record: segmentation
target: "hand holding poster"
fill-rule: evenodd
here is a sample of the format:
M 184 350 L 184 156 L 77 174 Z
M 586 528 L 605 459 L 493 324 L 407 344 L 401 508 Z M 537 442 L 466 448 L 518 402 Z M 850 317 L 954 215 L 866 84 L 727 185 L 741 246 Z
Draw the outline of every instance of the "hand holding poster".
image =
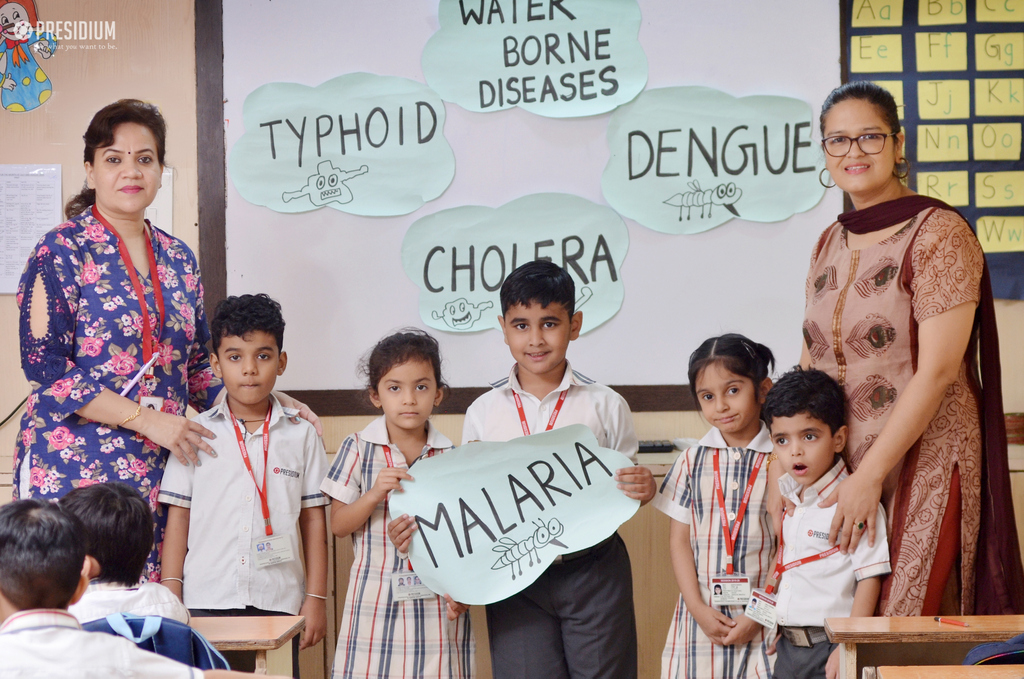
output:
M 393 492 L 388 499 L 392 520 L 404 514 L 414 518 L 419 528 L 413 535 L 410 556 L 416 574 L 434 592 L 451 595 L 454 600 L 468 604 L 485 604 L 500 601 L 522 590 L 537 579 L 558 555 L 583 550 L 609 537 L 639 509 L 639 502 L 624 495 L 616 486 L 614 471 L 632 466 L 632 462 L 620 452 L 600 447 L 592 432 L 584 425 L 574 425 L 501 443 L 473 442 L 436 457 L 421 459 L 409 470 L 415 481 L 402 481 L 403 492 Z

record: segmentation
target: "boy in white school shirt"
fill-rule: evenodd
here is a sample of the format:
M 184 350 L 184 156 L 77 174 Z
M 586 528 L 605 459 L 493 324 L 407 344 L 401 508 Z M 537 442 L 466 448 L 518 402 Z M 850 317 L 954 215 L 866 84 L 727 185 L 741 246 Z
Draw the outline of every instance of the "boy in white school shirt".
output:
M 327 545 L 325 507 L 331 502 L 318 490 L 327 470 L 326 454 L 313 426 L 304 420 L 291 421 L 297 411 L 283 407 L 272 393 L 277 377 L 285 371 L 287 356 L 282 350 L 284 323 L 279 304 L 263 294 L 227 298 L 220 303 L 210 324 L 214 351 L 210 361 L 215 374 L 222 379 L 228 396 L 218 405 L 194 419 L 217 435 L 211 443 L 218 455 L 203 458 L 201 467 L 184 466 L 174 457 L 169 458 L 158 499 L 169 506 L 162 558 L 162 582 L 182 597 L 193 616 L 268 615 L 304 615 L 307 621 L 300 644 L 293 644 L 293 667 L 298 671 L 297 650 L 317 644 L 326 632 Z M 307 570 L 304 577 L 298 542 L 300 537 Z M 240 659 L 227 657 L 235 665 Z
M 14 501 L 0 508 L 0 674 L 0 679 L 56 677 L 75 679 L 134 676 L 155 679 L 219 679 L 252 676 L 224 670 L 202 671 L 139 648 L 129 640 L 115 635 L 82 631 L 78 622 L 66 609 L 82 595 L 89 583 L 83 525 L 77 518 L 60 510 L 57 505 L 38 499 Z
M 514 270 L 503 283 L 501 293 L 503 337 L 517 363 L 507 378 L 491 385 L 495 388 L 479 397 L 467 410 L 462 440 L 505 441 L 527 434 L 574 424 L 587 424 L 603 447 L 619 450 L 635 461 L 638 444 L 628 406 L 620 395 L 572 370 L 565 357 L 569 342 L 579 337 L 583 313 L 575 310 L 575 286 L 570 274 L 549 261 L 533 261 Z M 494 677 L 498 679 L 526 679 L 580 676 L 622 679 L 637 675 L 637 651 L 630 562 L 624 544 L 618 534 L 589 549 L 565 555 L 522 592 L 486 608 Z M 615 474 L 623 493 L 646 504 L 658 490 L 649 469 L 638 466 Z
M 143 616 L 160 616 L 188 624 L 190 615 L 181 600 L 165 586 L 155 582 L 139 583 L 154 542 L 154 521 L 150 507 L 136 489 L 118 481 L 78 487 L 59 500 L 59 507 L 66 513 L 73 515 L 82 522 L 90 568 L 90 585 L 81 599 L 68 609 L 82 624 L 103 618 L 112 613 L 122 612 Z
M 828 537 L 836 506 L 822 509 L 817 503 L 829 495 L 841 481 L 849 476 L 844 455 L 847 438 L 844 391 L 832 377 L 819 370 L 805 370 L 797 368 L 781 377 L 768 393 L 762 412 L 771 432 L 775 452 L 786 473 L 778 480 L 782 495 L 796 506 L 792 515 L 784 517 L 780 554 L 773 572 L 783 571 L 777 593 L 777 658 L 773 676 L 778 679 L 824 677 L 835 679 L 839 672 L 838 647 L 828 641 L 823 628 L 825 618 L 873 616 L 881 588 L 881 578 L 891 572 L 884 510 L 879 503 L 874 547 L 862 540 L 855 551 L 845 555 L 829 546 Z

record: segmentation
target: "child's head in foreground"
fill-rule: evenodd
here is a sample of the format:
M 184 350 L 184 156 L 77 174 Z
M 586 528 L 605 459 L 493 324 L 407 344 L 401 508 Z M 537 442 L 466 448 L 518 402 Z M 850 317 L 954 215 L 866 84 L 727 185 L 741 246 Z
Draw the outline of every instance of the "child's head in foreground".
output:
M 733 333 L 707 339 L 690 355 L 688 373 L 689 384 L 705 419 L 719 430 L 729 447 L 744 447 L 759 433 L 761 426 L 761 408 L 766 395 L 772 384 L 770 373 L 774 366 L 774 356 L 769 348 L 742 335 Z
M 828 374 L 819 370 L 805 370 L 798 367 L 780 377 L 768 394 L 762 412 L 771 432 L 774 448 L 786 472 L 800 484 L 806 487 L 814 483 L 832 468 L 845 451 L 848 430 L 845 424 L 845 395 L 841 386 Z
M 568 343 L 578 338 L 582 324 L 582 312 L 575 311 L 575 284 L 570 274 L 552 262 L 544 261 L 533 261 L 518 267 L 503 282 L 500 293 L 502 315 L 499 319 L 506 343 L 520 368 L 534 375 L 561 379 Z
M 110 482 L 77 488 L 59 500 L 60 509 L 66 514 L 75 516 L 83 524 L 87 555 L 95 560 L 99 573 L 93 577 L 104 583 L 133 586 L 139 583 L 154 542 L 154 520 L 149 506 L 136 490 L 121 482 Z
M 429 334 L 416 328 L 407 328 L 381 339 L 363 360 L 361 368 L 366 378 L 369 397 L 374 406 L 383 409 L 388 425 L 411 431 L 422 429 L 433 408 L 441 402 L 446 386 L 441 374 L 441 357 L 437 340 Z
M 220 302 L 210 323 L 213 351 L 210 362 L 215 374 L 223 380 L 229 396 L 240 404 L 251 405 L 265 401 L 274 387 L 277 376 L 283 374 L 288 358 L 283 349 L 284 321 L 279 303 L 262 293 L 255 295 L 230 296 Z
M 17 611 L 43 608 L 64 609 L 78 597 L 88 584 L 83 568 L 86 551 L 82 524 L 78 519 L 61 511 L 57 505 L 38 499 L 27 499 L 9 503 L 0 509 L 0 605 L 7 614 Z

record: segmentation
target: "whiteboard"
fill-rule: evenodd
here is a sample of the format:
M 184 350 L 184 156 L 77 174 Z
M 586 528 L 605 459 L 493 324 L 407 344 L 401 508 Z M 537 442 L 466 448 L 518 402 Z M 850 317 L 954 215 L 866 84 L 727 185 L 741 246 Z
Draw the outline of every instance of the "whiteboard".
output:
M 573 119 L 546 119 L 517 108 L 493 113 L 471 113 L 449 102 L 444 132 L 456 155 L 455 179 L 443 195 L 407 216 L 382 218 L 358 217 L 327 208 L 300 214 L 281 214 L 243 201 L 228 177 L 226 224 L 227 294 L 265 292 L 282 303 L 287 326 L 284 349 L 289 353 L 289 369 L 277 384 L 284 389 L 348 389 L 362 387 L 356 364 L 379 338 L 402 326 L 420 326 L 417 288 L 402 270 L 400 243 L 413 221 L 443 209 L 467 205 L 498 207 L 526 194 L 546 192 L 572 193 L 602 205 L 601 174 L 609 157 L 605 134 L 610 114 Z M 781 372 L 799 359 L 805 280 L 812 244 L 842 209 L 842 195 L 832 188 L 815 208 L 777 224 L 752 223 L 737 219 L 698 235 L 666 235 L 626 220 L 631 244 L 621 271 L 626 297 L 616 317 L 571 345 L 567 356 L 577 370 L 607 385 L 685 384 L 688 355 L 708 336 L 738 331 L 772 348 Z M 786 2 L 639 0 L 643 20 L 639 37 L 649 62 L 648 88 L 703 84 L 737 96 L 773 94 L 803 99 L 818 113 L 822 100 L 840 81 L 839 5 L 821 0 L 790 0 Z M 267 82 L 295 82 L 313 86 L 344 73 L 363 71 L 425 82 L 420 64 L 422 47 L 437 28 L 437 2 L 414 0 L 392 3 L 327 0 L 224 2 L 224 53 L 225 139 L 228 153 L 244 132 L 241 107 L 247 94 Z M 445 378 L 454 387 L 482 386 L 507 374 L 513 361 L 498 331 L 459 335 L 436 332 L 445 358 Z

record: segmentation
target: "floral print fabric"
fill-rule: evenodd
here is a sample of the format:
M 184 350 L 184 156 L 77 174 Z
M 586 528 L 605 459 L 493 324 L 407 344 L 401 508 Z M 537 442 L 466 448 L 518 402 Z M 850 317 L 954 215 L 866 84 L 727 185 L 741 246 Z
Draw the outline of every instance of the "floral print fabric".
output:
M 144 577 L 158 580 L 157 558 L 166 516 L 156 499 L 168 452 L 142 436 L 85 419 L 75 413 L 106 388 L 120 392 L 144 363 L 142 347 L 142 311 L 124 262 L 119 254 L 116 236 L 97 220 L 89 209 L 46 234 L 30 256 L 18 290 L 22 367 L 33 388 L 22 420 L 14 458 L 14 497 L 59 498 L 76 487 L 118 480 L 136 487 L 152 508 L 157 522 L 156 546 Z M 194 254 L 183 242 L 151 226 L 149 232 L 157 265 L 147 278 L 140 275 L 154 337 L 160 336 L 154 381 L 141 380 L 126 396 L 138 402 L 142 395 L 164 398 L 163 412 L 183 416 L 189 403 L 201 412 L 208 408 L 219 391 L 219 380 L 213 377 L 205 344 L 209 339 L 198 266 Z M 45 337 L 36 337 L 31 333 L 30 315 L 33 304 L 46 304 L 49 323 Z M 166 312 L 161 330 L 151 277 L 158 274 Z M 41 281 L 45 299 L 39 294 Z

